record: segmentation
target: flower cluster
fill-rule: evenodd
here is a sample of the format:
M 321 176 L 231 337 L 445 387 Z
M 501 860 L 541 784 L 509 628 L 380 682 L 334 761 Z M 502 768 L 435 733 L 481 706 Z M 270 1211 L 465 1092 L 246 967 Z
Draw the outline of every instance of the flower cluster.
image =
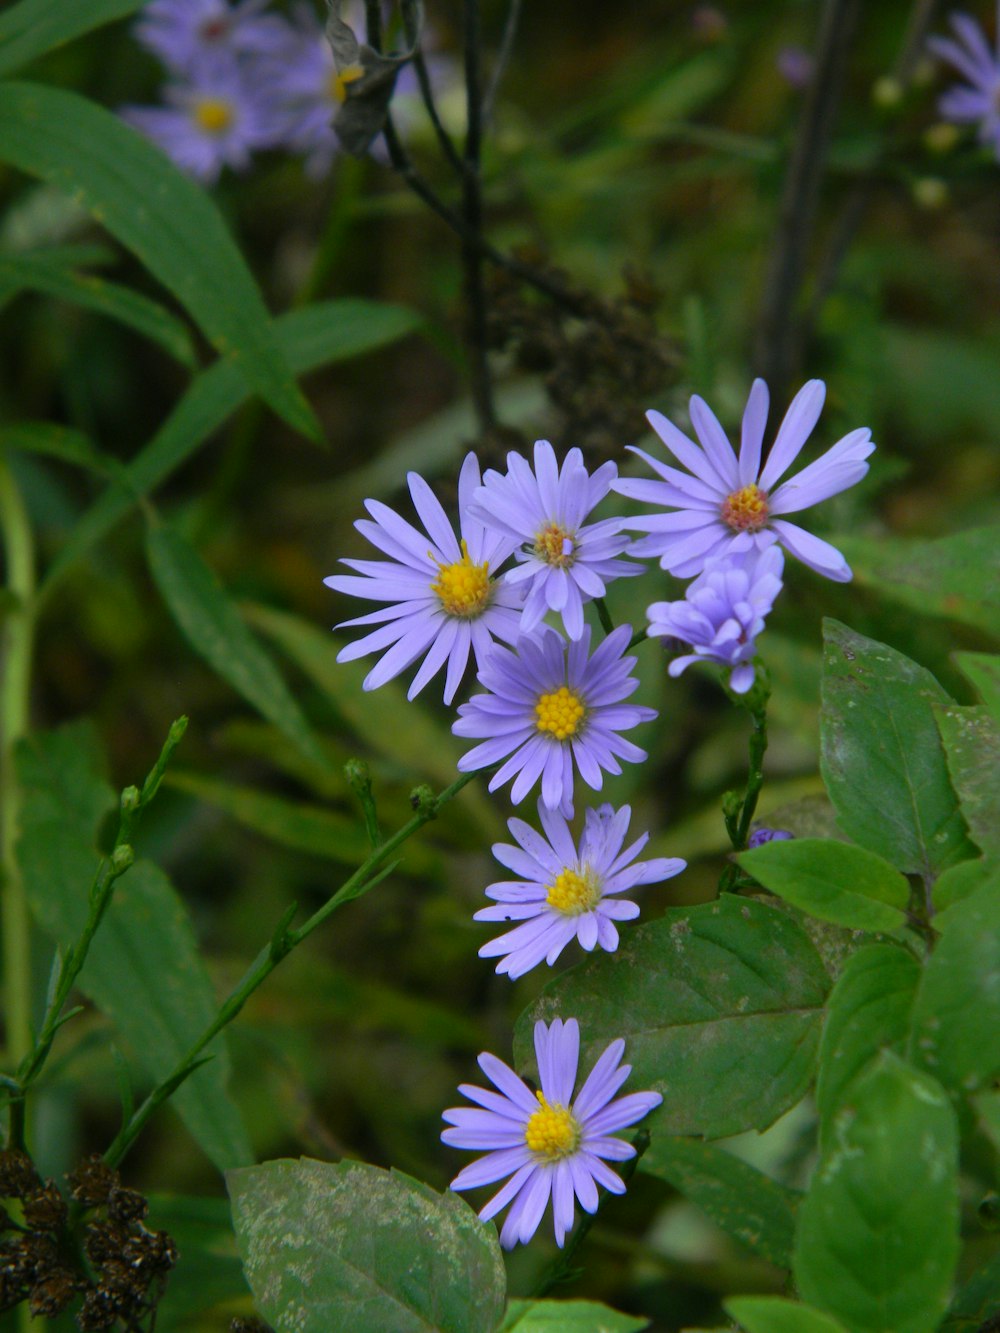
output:
M 122 116 L 161 147 L 178 166 L 205 184 L 213 184 L 225 167 L 239 172 L 248 168 L 254 152 L 276 148 L 303 157 L 307 173 L 315 179 L 327 174 L 339 149 L 333 122 L 346 97 L 351 72 L 337 69 L 330 44 L 311 4 L 294 4 L 289 17 L 267 11 L 268 0 L 148 0 L 133 31 L 137 41 L 158 58 L 170 76 L 162 94 L 163 106 L 124 106 Z M 410 118 L 416 103 L 416 79 L 406 66 L 397 85 L 402 124 Z M 439 58 L 429 63 L 441 82 L 451 79 L 450 66 Z
M 576 447 L 560 462 L 548 441 L 537 441 L 531 461 L 512 451 L 505 472 L 481 472 L 474 453 L 465 458 L 458 481 L 458 532 L 424 479 L 408 474 L 409 495 L 423 530 L 376 500 L 355 526 L 383 558 L 342 561 L 353 572 L 324 580 L 335 591 L 381 603 L 379 609 L 337 627 L 365 626 L 366 634 L 339 650 L 340 662 L 380 654 L 363 685 L 369 691 L 418 664 L 407 692 L 411 700 L 445 667 L 444 702 L 453 703 L 473 658 L 480 690 L 458 706 L 452 732 L 476 742 L 459 760 L 460 772 L 491 768 L 490 792 L 508 784 L 515 806 L 537 789 L 540 830 L 519 817 L 507 820 L 514 842 L 494 845 L 495 859 L 518 878 L 490 883 L 476 921 L 514 923 L 478 950 L 513 981 L 543 963 L 552 966 L 575 939 L 586 952 L 618 948 L 618 925 L 640 915 L 631 890 L 675 876 L 686 866 L 679 858 L 638 859 L 649 838 L 645 832 L 626 847 L 632 811 L 607 804 L 585 810 L 579 835 L 572 832 L 578 776 L 592 790 L 647 753 L 623 734 L 656 717 L 653 709 L 627 702 L 639 685 L 628 650 L 639 638 L 659 636 L 691 647 L 668 668 L 674 676 L 699 659 L 729 668 L 731 690 L 742 694 L 753 684 L 756 641 L 782 585 L 784 549 L 827 577 L 844 582 L 851 574 L 839 551 L 784 518 L 837 493 L 863 477 L 873 447 L 868 430 L 854 431 L 793 477 L 784 478 L 820 416 L 825 386 L 812 380 L 795 397 L 762 466 L 769 395 L 759 379 L 749 394 L 738 457 L 706 403 L 693 397 L 690 413 L 700 447 L 656 412 L 648 419 L 684 471 L 642 454 L 659 480 L 620 479 L 612 461 L 590 473 Z M 619 1194 L 625 1185 L 606 1163 L 634 1157 L 635 1148 L 613 1136 L 661 1103 L 657 1091 L 614 1098 L 630 1072 L 621 1038 L 607 1046 L 576 1093 L 580 1038 L 577 1020 L 556 1018 L 533 1029 L 541 1090 L 536 1093 L 496 1057 L 484 1052 L 479 1063 L 496 1090 L 461 1086 L 474 1106 L 446 1111 L 446 1144 L 485 1153 L 452 1181 L 456 1191 L 506 1181 L 479 1214 L 485 1221 L 510 1205 L 500 1236 L 505 1247 L 530 1240 L 551 1200 L 556 1242 L 561 1246 L 574 1221 L 576 1201 L 591 1214 L 598 1206 L 598 1185 Z M 652 603 L 647 632 L 636 636 L 627 623 L 613 629 L 603 599 L 610 582 L 643 572 L 632 557 L 657 556 L 666 571 L 692 580 L 682 601 Z M 639 518 L 591 517 L 611 491 L 657 505 L 658 512 Z M 606 635 L 595 647 L 585 609 L 593 602 Z M 758 830 L 755 841 L 791 836 L 779 830 Z M 630 527 L 649 534 L 634 541 Z

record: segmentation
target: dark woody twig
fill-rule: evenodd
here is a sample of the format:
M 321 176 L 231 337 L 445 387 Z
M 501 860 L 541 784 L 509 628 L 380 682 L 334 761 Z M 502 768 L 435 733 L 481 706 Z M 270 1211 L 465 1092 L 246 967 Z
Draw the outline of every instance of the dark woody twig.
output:
M 512 54 L 522 7 L 522 0 L 510 0 L 507 17 L 495 63 L 482 105 L 482 122 L 487 125 L 491 123 L 498 91 Z
M 472 392 L 481 431 L 485 432 L 497 424 L 488 359 L 486 295 L 482 267 L 483 255 L 471 238 L 482 234 L 481 161 L 482 125 L 481 119 L 480 30 L 479 0 L 464 0 L 464 58 L 467 116 L 463 202 L 466 236 L 463 240 L 463 258 L 468 309 L 467 339 L 471 357 Z

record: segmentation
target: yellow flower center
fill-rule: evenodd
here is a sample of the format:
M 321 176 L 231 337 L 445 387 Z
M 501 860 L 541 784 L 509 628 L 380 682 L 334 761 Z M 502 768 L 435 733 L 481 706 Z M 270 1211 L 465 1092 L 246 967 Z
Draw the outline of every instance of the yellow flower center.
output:
M 216 135 L 224 133 L 233 124 L 234 114 L 231 104 L 222 99 L 214 98 L 204 98 L 197 103 L 194 110 L 194 119 L 198 127 L 206 133 Z
M 537 730 L 551 734 L 561 742 L 576 734 L 585 715 L 585 706 L 576 693 L 562 685 L 557 691 L 543 694 L 539 697 L 535 707 Z
M 538 1092 L 539 1109 L 532 1114 L 525 1127 L 525 1138 L 528 1148 L 545 1162 L 555 1162 L 573 1155 L 578 1149 L 581 1136 L 580 1125 L 569 1109 L 559 1104 L 549 1104 L 543 1093 Z
M 346 101 L 348 93 L 348 85 L 363 77 L 365 72 L 363 66 L 356 64 L 347 66 L 342 70 L 333 72 L 330 77 L 329 91 L 332 98 L 342 104 Z
M 767 494 L 759 489 L 754 482 L 730 494 L 722 504 L 721 515 L 724 522 L 735 531 L 757 532 L 766 525 L 769 515 Z
M 462 559 L 449 565 L 439 563 L 439 575 L 431 585 L 431 590 L 437 594 L 443 608 L 447 614 L 460 619 L 475 619 L 487 608 L 491 593 L 491 585 L 488 573 L 488 562 L 478 565 L 473 564 L 469 556 L 465 540 L 461 541 Z
M 553 566 L 564 568 L 571 566 L 575 559 L 575 542 L 571 533 L 561 525 L 551 521 L 536 534 L 534 549 L 536 556 Z
M 567 916 L 575 917 L 592 910 L 601 899 L 601 887 L 598 878 L 594 875 L 589 866 L 584 866 L 582 872 L 566 867 L 560 872 L 548 889 L 546 903 L 555 910 Z

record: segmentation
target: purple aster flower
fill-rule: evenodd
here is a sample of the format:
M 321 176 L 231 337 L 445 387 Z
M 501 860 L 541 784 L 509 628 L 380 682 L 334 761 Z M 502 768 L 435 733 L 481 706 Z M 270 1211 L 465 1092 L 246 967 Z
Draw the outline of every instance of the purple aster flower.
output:
M 625 1183 L 605 1162 L 628 1160 L 636 1155 L 633 1146 L 613 1135 L 637 1122 L 662 1102 L 661 1093 L 641 1092 L 614 1099 L 632 1070 L 621 1062 L 626 1042 L 617 1038 L 603 1051 L 574 1099 L 579 1057 L 579 1028 L 576 1019 L 536 1022 L 533 1036 L 542 1091 L 534 1094 L 519 1076 L 499 1059 L 486 1051 L 479 1056 L 479 1065 L 498 1092 L 463 1083 L 458 1091 L 477 1106 L 447 1109 L 442 1116 L 450 1126 L 440 1136 L 447 1145 L 486 1153 L 461 1171 L 450 1185 L 455 1192 L 508 1180 L 478 1214 L 485 1222 L 512 1203 L 499 1237 L 505 1249 L 531 1240 L 551 1199 L 555 1237 L 560 1248 L 574 1223 L 576 1199 L 588 1214 L 598 1208 L 598 1184 L 615 1194 L 625 1193 Z
M 475 919 L 485 921 L 521 920 L 524 924 L 482 946 L 479 957 L 503 957 L 495 970 L 516 980 L 544 960 L 551 966 L 574 936 L 588 952 L 597 946 L 614 952 L 619 938 L 614 922 L 638 917 L 639 905 L 616 896 L 641 885 L 660 882 L 683 871 L 687 862 L 677 858 L 658 858 L 637 863 L 636 858 L 648 842 L 648 832 L 622 851 L 632 814 L 629 806 L 616 811 L 608 804 L 587 811 L 578 849 L 563 816 L 539 802 L 538 811 L 545 837 L 519 818 L 510 819 L 507 826 L 519 845 L 495 844 L 493 856 L 522 879 L 491 884 L 485 894 L 499 903 L 476 912 Z
M 822 410 L 826 386 L 819 380 L 809 381 L 794 397 L 762 469 L 759 462 L 770 401 L 766 384 L 758 378 L 753 384 L 743 417 L 741 446 L 738 458 L 710 407 L 698 395 L 690 399 L 690 414 L 701 448 L 658 412 L 647 412 L 649 422 L 667 448 L 687 471 L 667 466 L 639 449 L 632 448 L 663 480 L 621 479 L 612 486 L 618 493 L 670 510 L 625 521 L 626 526 L 651 534 L 633 544 L 630 553 L 639 556 L 659 556 L 661 567 L 684 579 L 698 574 L 710 557 L 767 546 L 777 541 L 812 570 L 841 583 L 851 580 L 851 570 L 835 547 L 782 518 L 835 495 L 859 481 L 869 469 L 865 460 L 874 449 L 868 428 L 853 430 L 818 459 L 780 485 L 776 485 L 801 451 Z
M 790 831 L 760 827 L 750 834 L 747 844 L 748 849 L 753 849 L 772 841 L 793 840 L 794 836 Z
M 225 0 L 148 0 L 134 29 L 136 39 L 159 58 L 169 68 L 186 75 L 199 68 L 221 61 L 229 64 L 235 56 L 266 49 L 278 39 L 284 24 L 277 17 L 260 14 L 269 0 L 245 0 L 233 7 Z
M 649 637 L 662 636 L 689 644 L 694 652 L 671 661 L 668 674 L 676 677 L 693 662 L 708 661 L 731 667 L 729 686 L 735 693 L 744 694 L 754 682 L 755 638 L 763 631 L 765 618 L 782 586 L 783 556 L 779 547 L 773 546 L 730 554 L 710 560 L 701 574 L 688 586 L 684 600 L 653 603 L 648 609 Z
M 777 71 L 790 87 L 797 90 L 803 89 L 812 81 L 815 64 L 812 54 L 802 46 L 789 45 L 781 48 L 777 55 L 775 63 Z
M 416 472 L 407 474 L 411 498 L 428 536 L 417 530 L 391 509 L 374 499 L 365 502 L 373 521 L 360 520 L 354 525 L 389 561 L 341 560 L 360 576 L 330 576 L 323 581 L 338 592 L 388 604 L 382 609 L 336 626 L 379 625 L 377 629 L 339 651 L 337 661 L 348 661 L 386 650 L 363 684 L 364 690 L 374 690 L 404 670 L 426 653 L 407 693 L 412 700 L 447 661 L 444 701 L 450 704 L 465 673 L 471 648 L 481 666 L 497 638 L 513 643 L 519 632 L 519 594 L 492 576 L 492 571 L 509 557 L 513 544 L 501 534 L 489 532 L 468 514 L 469 499 L 481 480 L 476 456 L 470 452 L 465 459 L 459 478 L 460 541 L 429 485 Z
M 609 491 L 618 473 L 615 464 L 608 461 L 589 476 L 579 448 L 570 449 L 560 471 L 550 442 L 538 440 L 534 449 L 535 471 L 519 453 L 508 453 L 506 476 L 492 470 L 486 471 L 483 485 L 474 497 L 472 511 L 481 521 L 522 545 L 516 556 L 520 564 L 504 576 L 507 583 L 525 583 L 527 590 L 522 619 L 522 631 L 529 634 L 550 610 L 560 613 L 569 638 L 579 640 L 584 629 L 583 603 L 605 594 L 607 580 L 642 573 L 642 567 L 619 558 L 630 542 L 617 518 L 586 525 L 584 520 Z
M 949 18 L 957 40 L 938 37 L 929 39 L 928 46 L 931 51 L 957 69 L 967 82 L 948 90 L 938 102 L 939 111 L 947 120 L 960 124 L 979 122 L 978 136 L 981 143 L 991 145 L 1000 162 L 1000 46 L 994 52 L 977 22 L 967 14 L 953 12 Z
M 239 172 L 249 166 L 252 152 L 268 143 L 268 128 L 258 100 L 247 88 L 236 66 L 202 67 L 191 83 L 170 85 L 165 89 L 164 98 L 168 105 L 160 107 L 127 106 L 121 109 L 122 117 L 159 146 L 180 168 L 205 184 L 214 184 L 225 165 Z
M 488 738 L 461 757 L 457 767 L 464 773 L 505 761 L 489 782 L 490 792 L 514 778 L 510 799 L 517 805 L 541 779 L 542 802 L 550 809 L 561 809 L 567 818 L 572 816 L 574 765 L 590 788 L 601 789 L 604 769 L 614 774 L 622 772 L 616 757 L 640 763 L 647 753 L 618 734 L 656 716 L 656 709 L 623 703 L 640 684 L 630 673 L 636 658 L 622 656 L 632 635 L 631 626 L 623 625 L 610 633 L 589 657 L 590 629 L 586 626 L 579 640 L 567 643 L 557 631 L 545 626 L 535 638 L 520 637 L 515 651 L 495 646 L 482 665 L 477 679 L 488 693 L 477 694 L 460 707 L 452 731 L 462 737 Z

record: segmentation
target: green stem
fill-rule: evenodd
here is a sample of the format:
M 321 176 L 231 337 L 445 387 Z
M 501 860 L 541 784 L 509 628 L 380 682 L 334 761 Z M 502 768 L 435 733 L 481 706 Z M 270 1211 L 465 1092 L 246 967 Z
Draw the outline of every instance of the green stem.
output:
M 729 696 L 749 712 L 752 723 L 749 745 L 748 774 L 743 794 L 728 791 L 723 801 L 723 812 L 726 829 L 734 850 L 738 852 L 746 849 L 750 829 L 756 810 L 764 779 L 763 762 L 767 747 L 767 705 L 770 695 L 770 683 L 766 668 L 758 660 L 756 681 L 750 693 L 745 696 L 733 695 Z M 732 862 L 726 866 L 720 881 L 720 891 L 733 892 L 742 887 L 740 868 Z
M 342 153 L 338 159 L 335 193 L 309 274 L 291 302 L 294 308 L 301 308 L 316 300 L 326 288 L 331 275 L 343 252 L 344 243 L 354 220 L 366 168 L 366 162 Z
M 605 636 L 611 633 L 615 627 L 606 604 L 603 598 L 595 598 L 594 603 L 600 623 L 604 632 Z
M 152 1115 L 203 1062 L 202 1053 L 227 1025 L 237 1017 L 247 1001 L 287 955 L 313 933 L 329 916 L 346 902 L 365 893 L 389 873 L 392 867 L 386 865 L 393 853 L 425 824 L 436 817 L 440 809 L 454 798 L 477 774 L 467 772 L 436 796 L 425 788 L 414 793 L 417 806 L 414 816 L 375 850 L 349 879 L 297 930 L 288 929 L 288 922 L 294 906 L 279 925 L 268 945 L 263 948 L 244 976 L 224 1002 L 213 1020 L 165 1079 L 155 1087 L 122 1127 L 104 1155 L 105 1162 L 112 1167 L 118 1166 Z
M 12 1062 L 19 1063 L 31 1049 L 31 1026 L 30 925 L 25 895 L 15 856 L 20 818 L 20 798 L 14 762 L 14 746 L 28 732 L 30 683 L 34 634 L 35 552 L 30 522 L 19 491 L 5 460 L 0 456 L 0 518 L 7 570 L 7 588 L 14 601 L 4 628 L 4 666 L 0 694 L 0 784 L 3 802 L 0 817 L 0 875 L 3 879 L 0 912 L 3 934 L 3 989 L 6 1016 L 7 1054 Z M 24 1129 L 22 1116 L 11 1116 L 10 1137 L 12 1145 L 21 1146 Z
M 557 1285 L 567 1282 L 574 1276 L 573 1259 L 577 1250 L 595 1223 L 609 1199 L 619 1197 L 603 1191 L 597 1210 L 592 1214 L 584 1213 L 564 1248 L 531 1293 L 533 1300 L 542 1298 Z M 623 1164 L 621 1171 L 622 1180 L 626 1185 L 634 1174 L 640 1160 L 650 1144 L 650 1136 L 648 1130 L 642 1129 L 631 1140 L 636 1154 Z

